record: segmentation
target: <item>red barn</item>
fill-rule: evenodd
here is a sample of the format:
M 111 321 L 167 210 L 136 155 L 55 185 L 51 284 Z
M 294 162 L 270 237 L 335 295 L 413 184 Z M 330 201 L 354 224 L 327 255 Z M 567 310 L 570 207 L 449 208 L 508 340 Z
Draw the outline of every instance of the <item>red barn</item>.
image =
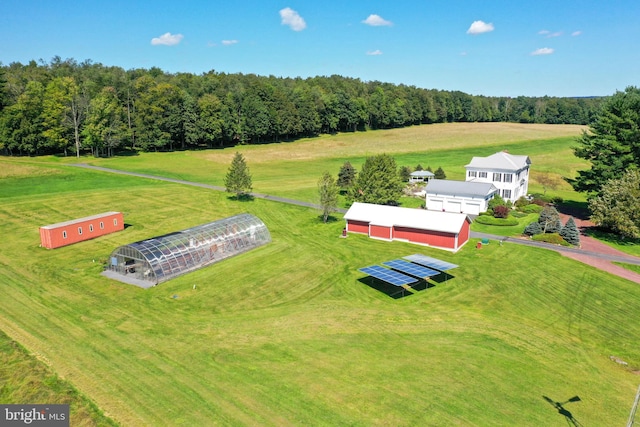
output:
M 344 216 L 347 232 L 366 234 L 370 237 L 385 240 L 400 240 L 455 251 L 461 248 L 469 239 L 471 220 L 466 214 L 405 208 L 355 202 Z
M 124 226 L 123 214 L 120 212 L 108 212 L 100 214 L 86 217 L 40 227 L 41 246 L 52 249 L 72 244 L 91 239 L 107 234 L 123 230 Z

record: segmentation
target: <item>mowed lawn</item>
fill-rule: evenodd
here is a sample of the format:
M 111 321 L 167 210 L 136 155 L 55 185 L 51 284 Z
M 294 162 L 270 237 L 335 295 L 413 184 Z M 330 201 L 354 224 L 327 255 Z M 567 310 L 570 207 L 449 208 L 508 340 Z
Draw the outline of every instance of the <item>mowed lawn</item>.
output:
M 427 425 L 566 425 L 566 417 L 544 397 L 562 403 L 577 395 L 581 401 L 564 403 L 564 409 L 582 425 L 620 425 L 626 421 L 640 377 L 633 372 L 640 367 L 640 286 L 550 252 L 511 244 L 485 246 L 479 251 L 472 242 L 456 254 L 399 242 L 388 243 L 357 236 L 338 238 L 344 224 L 340 218 L 328 224 L 320 223 L 317 211 L 259 199 L 247 202 L 232 201 L 223 193 L 163 182 L 66 167 L 62 159 L 1 159 L 0 216 L 0 292 L 0 328 L 95 402 L 108 415 L 125 426 L 195 425 L 383 425 L 404 426 Z M 273 243 L 146 290 L 106 279 L 99 275 L 108 256 L 117 246 L 240 213 L 249 212 L 264 220 L 272 235 Z M 356 269 L 414 253 L 422 253 L 460 264 L 449 279 L 404 298 L 391 298 L 387 288 L 367 279 Z M 38 226 L 110 210 L 124 211 L 127 228 L 122 232 L 57 250 L 39 248 Z M 138 156 L 154 160 L 150 170 L 175 170 L 177 156 L 204 158 L 217 152 L 166 154 L 168 165 L 163 166 L 160 154 Z M 207 169 L 185 168 L 188 179 L 195 179 Z M 626 362 L 626 366 L 611 361 L 610 355 Z

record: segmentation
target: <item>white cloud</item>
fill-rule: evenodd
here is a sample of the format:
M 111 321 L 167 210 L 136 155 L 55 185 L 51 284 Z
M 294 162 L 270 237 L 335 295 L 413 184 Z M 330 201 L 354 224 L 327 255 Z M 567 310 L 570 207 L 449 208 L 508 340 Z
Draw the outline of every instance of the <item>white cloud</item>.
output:
M 306 23 L 304 19 L 295 11 L 288 7 L 287 7 L 279 11 L 281 18 L 281 24 L 289 26 L 293 31 L 303 31 L 306 27 Z
M 480 20 L 473 22 L 467 31 L 467 34 L 470 34 L 475 35 L 493 31 L 494 27 L 492 23 L 486 23 Z
M 562 36 L 564 34 L 560 31 L 556 32 L 552 32 L 548 30 L 542 30 L 537 33 L 540 35 L 542 35 L 546 37 L 546 38 L 550 38 Z
M 554 53 L 554 49 L 545 47 L 546 48 L 541 48 L 537 49 L 530 54 L 534 56 L 543 55 L 549 55 Z
M 578 36 L 582 34 L 582 31 L 578 30 L 579 31 L 575 31 L 570 35 L 573 36 Z
M 390 21 L 388 21 L 384 19 L 380 16 L 376 14 L 370 14 L 366 19 L 361 22 L 363 23 L 372 26 L 391 26 L 394 24 Z
M 176 45 L 180 43 L 184 36 L 181 34 L 176 34 L 174 35 L 168 32 L 158 37 L 152 38 L 151 43 L 153 45 L 164 45 L 171 46 Z
M 237 40 L 222 40 L 222 42 L 221 43 L 226 46 L 234 45 L 235 44 L 239 43 L 239 41 Z
M 368 50 L 367 55 L 373 56 L 382 55 L 383 53 L 382 51 L 378 49 L 379 50 L 369 51 Z

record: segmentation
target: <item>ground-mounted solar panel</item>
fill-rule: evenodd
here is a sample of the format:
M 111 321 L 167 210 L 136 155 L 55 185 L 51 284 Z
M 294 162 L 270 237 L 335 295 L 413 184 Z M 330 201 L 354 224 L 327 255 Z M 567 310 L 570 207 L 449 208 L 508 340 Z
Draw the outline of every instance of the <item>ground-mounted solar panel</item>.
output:
M 440 272 L 417 264 L 407 261 L 401 259 L 397 259 L 391 261 L 383 262 L 383 264 L 389 267 L 415 277 L 424 278 L 438 275 Z
M 441 260 L 420 254 L 416 254 L 407 256 L 403 257 L 403 258 L 410 261 L 427 267 L 441 271 L 449 270 L 458 267 L 458 265 L 454 264 Z
M 417 281 L 417 279 L 377 265 L 361 268 L 358 270 L 369 275 L 385 282 L 391 284 L 395 286 L 401 286 L 413 283 Z

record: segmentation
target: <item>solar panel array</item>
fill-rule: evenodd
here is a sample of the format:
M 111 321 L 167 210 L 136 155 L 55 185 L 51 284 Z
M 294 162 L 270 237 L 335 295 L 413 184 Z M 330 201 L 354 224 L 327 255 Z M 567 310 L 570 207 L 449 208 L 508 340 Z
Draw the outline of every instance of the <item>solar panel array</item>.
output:
M 419 254 L 416 254 L 403 257 L 405 259 L 424 266 L 441 271 L 444 271 L 458 267 L 458 265 L 434 258 Z
M 391 261 L 383 262 L 383 264 L 394 269 L 413 276 L 421 278 L 424 278 L 438 275 L 441 272 L 428 268 L 424 267 L 420 265 L 400 259 L 396 259 Z
M 408 284 L 413 283 L 417 281 L 417 279 L 377 265 L 361 268 L 358 270 L 383 281 L 396 286 L 402 286 Z

